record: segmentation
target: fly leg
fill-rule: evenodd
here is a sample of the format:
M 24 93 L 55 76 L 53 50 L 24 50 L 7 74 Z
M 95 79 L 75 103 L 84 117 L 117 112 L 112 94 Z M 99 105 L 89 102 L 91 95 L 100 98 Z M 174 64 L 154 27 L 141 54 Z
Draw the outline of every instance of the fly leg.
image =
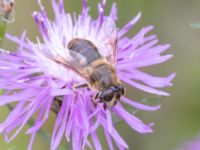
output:
M 64 98 L 60 97 L 55 97 L 52 103 L 51 110 L 56 114 L 58 114 L 62 105 L 62 99 Z
M 78 88 L 80 88 L 88 87 L 88 84 L 86 83 L 82 83 L 84 84 L 74 84 L 72 88 L 75 92 Z
M 111 110 L 111 106 L 110 108 L 105 102 L 103 105 L 104 110 L 109 109 L 107 110 Z
M 97 100 L 99 97 L 99 93 L 95 94 L 92 98 L 93 103 L 96 108 L 97 104 L 103 102 L 102 100 Z
M 107 109 L 111 110 L 111 108 L 106 103 L 103 103 L 104 101 L 100 99 L 98 99 L 99 98 L 99 93 L 96 94 L 93 96 L 92 100 L 95 107 L 97 107 L 98 103 L 103 103 L 103 107 L 105 111 Z M 97 100 L 98 99 L 98 100 Z

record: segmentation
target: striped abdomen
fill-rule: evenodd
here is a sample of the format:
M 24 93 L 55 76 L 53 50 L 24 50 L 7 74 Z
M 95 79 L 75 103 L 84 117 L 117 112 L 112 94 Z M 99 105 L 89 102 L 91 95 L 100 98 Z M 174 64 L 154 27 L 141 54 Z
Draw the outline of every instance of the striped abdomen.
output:
M 68 45 L 68 47 L 69 49 L 81 54 L 83 56 L 87 59 L 87 63 L 90 64 L 96 60 L 100 58 L 102 58 L 98 51 L 97 47 L 91 42 L 87 40 L 83 39 L 76 38 L 72 40 L 71 40 Z

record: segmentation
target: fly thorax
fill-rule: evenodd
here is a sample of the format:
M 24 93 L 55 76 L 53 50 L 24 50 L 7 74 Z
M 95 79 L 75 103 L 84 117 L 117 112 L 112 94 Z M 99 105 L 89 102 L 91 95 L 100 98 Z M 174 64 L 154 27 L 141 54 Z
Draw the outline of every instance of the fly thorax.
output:
M 93 74 L 93 80 L 95 83 L 96 88 L 99 90 L 105 89 L 106 88 L 114 84 L 115 84 L 116 80 L 116 78 L 115 80 L 116 76 L 114 72 L 111 67 L 112 66 L 110 66 L 107 64 L 102 64 L 98 66 L 94 69 Z

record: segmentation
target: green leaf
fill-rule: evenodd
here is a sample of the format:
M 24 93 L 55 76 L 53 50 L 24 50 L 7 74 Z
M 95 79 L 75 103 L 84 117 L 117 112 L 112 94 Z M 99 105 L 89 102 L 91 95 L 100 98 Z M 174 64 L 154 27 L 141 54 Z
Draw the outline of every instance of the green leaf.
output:
M 0 43 L 1 43 L 4 37 L 6 26 L 6 24 L 4 22 L 0 21 Z

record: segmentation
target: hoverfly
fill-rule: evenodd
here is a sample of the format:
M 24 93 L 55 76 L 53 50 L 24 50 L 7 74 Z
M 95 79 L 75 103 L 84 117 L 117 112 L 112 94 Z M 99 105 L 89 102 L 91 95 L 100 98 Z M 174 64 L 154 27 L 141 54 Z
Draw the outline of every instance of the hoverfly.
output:
M 4 16 L 3 17 L 3 21 L 8 22 L 9 22 L 9 23 L 14 21 L 14 12 L 13 8 L 14 0 L 0 0 L 0 15 Z
M 111 108 L 116 105 L 116 104 L 125 93 L 125 89 L 117 75 L 116 69 L 117 59 L 117 31 L 114 22 L 109 19 L 106 20 L 102 26 L 110 31 L 105 31 L 105 39 L 107 46 L 111 47 L 105 51 L 107 51 L 107 56 L 102 55 L 99 48 L 93 43 L 89 40 L 84 38 L 77 37 L 73 38 L 67 43 L 66 50 L 58 49 L 57 53 L 51 52 L 40 48 L 42 53 L 50 59 L 57 63 L 61 64 L 68 69 L 70 69 L 84 78 L 87 82 L 83 84 L 75 85 L 74 86 L 75 89 L 79 88 L 86 87 L 97 92 L 93 97 L 93 102 L 95 106 L 99 103 L 103 103 L 104 109 Z M 67 58 L 58 53 L 60 51 L 66 51 L 68 54 Z M 56 48 L 52 46 L 52 49 Z

